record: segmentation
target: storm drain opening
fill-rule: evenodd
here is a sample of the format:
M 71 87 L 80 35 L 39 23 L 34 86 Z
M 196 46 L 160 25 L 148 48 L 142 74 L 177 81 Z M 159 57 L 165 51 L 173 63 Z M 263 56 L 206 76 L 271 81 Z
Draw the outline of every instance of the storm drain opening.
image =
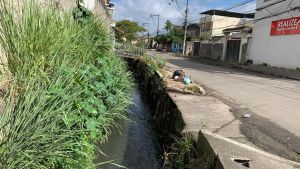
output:
M 250 159 L 242 158 L 231 158 L 231 160 L 233 160 L 235 162 L 240 164 L 245 167 L 250 168 L 250 162 L 251 160 Z

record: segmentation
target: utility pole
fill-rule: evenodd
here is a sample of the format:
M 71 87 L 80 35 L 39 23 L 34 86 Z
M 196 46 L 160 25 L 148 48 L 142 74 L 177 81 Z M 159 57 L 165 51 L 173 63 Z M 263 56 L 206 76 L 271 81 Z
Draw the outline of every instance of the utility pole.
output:
M 150 23 L 143 23 L 143 25 L 148 25 L 148 30 L 147 28 L 148 34 L 147 33 L 148 36 L 148 48 L 150 48 Z
M 184 34 L 183 49 L 183 55 L 187 54 L 186 53 L 186 46 L 187 32 L 187 27 L 188 23 L 187 18 L 188 20 L 188 15 L 189 9 L 188 8 L 189 4 L 189 0 L 187 0 L 186 5 L 185 15 L 184 28 Z
M 157 30 L 157 35 L 159 35 L 160 21 L 160 15 L 159 14 L 155 15 L 156 14 L 152 14 L 151 13 L 150 18 L 155 17 L 159 18 L 158 19 Z

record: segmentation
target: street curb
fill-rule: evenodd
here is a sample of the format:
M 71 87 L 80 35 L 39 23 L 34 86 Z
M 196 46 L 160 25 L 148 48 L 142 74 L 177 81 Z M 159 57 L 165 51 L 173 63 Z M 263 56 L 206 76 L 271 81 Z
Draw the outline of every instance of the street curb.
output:
M 237 69 L 244 71 L 261 74 L 264 75 L 272 76 L 280 78 L 285 78 L 295 80 L 300 80 L 300 72 L 296 70 L 292 70 L 281 68 L 267 67 L 269 66 L 251 65 L 247 66 L 243 65 L 231 64 L 230 63 L 214 61 L 209 59 L 192 56 L 188 57 L 186 56 L 183 58 L 186 58 L 192 60 L 198 61 L 199 63 L 211 65 L 220 66 L 228 68 L 232 68 Z
M 226 152 L 219 151 L 213 140 L 218 140 L 218 142 L 221 142 L 224 146 L 227 144 L 232 146 L 236 148 L 236 150 L 242 150 L 245 152 L 249 152 L 249 154 L 255 154 L 257 158 L 265 158 L 269 160 L 265 163 L 269 163 L 267 168 L 266 169 L 272 168 L 281 169 L 280 166 L 272 166 L 272 164 L 280 163 L 281 164 L 289 166 L 291 168 L 300 168 L 300 163 L 285 159 L 276 155 L 271 154 L 262 150 L 255 148 L 245 144 L 240 143 L 228 138 L 224 137 L 220 135 L 209 132 L 202 130 L 203 131 L 199 131 L 198 137 L 197 139 L 199 144 L 198 145 L 198 149 L 202 150 L 202 154 L 207 157 L 210 156 L 210 157 L 206 159 L 212 159 L 211 157 L 214 156 L 215 157 L 219 159 L 214 159 L 216 161 L 208 161 L 208 163 L 219 163 L 221 164 L 214 164 L 215 166 L 219 166 L 222 164 L 223 168 L 228 168 L 228 166 L 235 166 L 235 162 L 230 159 L 229 161 L 230 156 L 233 157 L 238 157 L 233 154 Z M 253 159 L 247 157 L 250 156 L 247 153 L 243 154 L 242 158 L 246 158 L 251 160 L 250 164 L 257 162 Z M 261 164 L 258 162 L 259 163 L 255 165 L 261 165 L 263 166 L 265 164 Z M 264 167 L 261 167 L 257 169 L 264 169 Z M 224 158 L 226 158 L 229 160 L 224 160 Z M 228 164 L 228 163 L 232 163 L 233 164 Z

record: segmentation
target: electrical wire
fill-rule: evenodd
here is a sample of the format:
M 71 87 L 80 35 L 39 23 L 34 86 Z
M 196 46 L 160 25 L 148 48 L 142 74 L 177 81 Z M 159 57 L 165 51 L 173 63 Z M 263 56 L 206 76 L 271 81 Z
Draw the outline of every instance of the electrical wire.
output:
M 173 3 L 168 3 L 171 5 L 182 15 L 184 16 L 186 15 L 182 13 L 182 12 L 178 7 L 178 6 Z M 173 0 L 172 2 L 174 2 Z
M 238 7 L 243 6 L 249 3 L 255 1 L 253 0 L 246 0 L 242 2 L 241 2 L 230 7 L 225 9 L 224 10 L 228 11 L 234 9 Z
M 178 2 L 178 0 L 175 0 L 175 2 L 177 6 L 181 11 L 182 8 L 181 6 Z M 174 0 L 172 0 L 172 1 L 173 1 Z
M 281 0 L 276 2 L 275 2 L 264 6 L 256 9 L 258 11 L 262 10 L 271 6 L 273 6 L 282 2 L 288 1 L 286 0 Z
M 276 8 L 272 9 L 268 10 L 270 9 L 265 8 L 265 9 L 268 13 L 267 15 L 262 11 L 264 10 L 261 10 L 259 16 L 256 12 L 256 18 L 260 18 L 272 15 L 277 13 L 281 11 L 283 11 L 290 7 L 291 3 L 290 5 L 290 2 L 285 1 L 287 2 L 283 4 Z
M 254 1 L 255 0 L 246 0 L 244 1 L 243 1 L 239 3 L 233 5 L 227 8 L 221 9 L 227 11 L 228 11 L 232 9 L 239 8 L 237 7 L 242 7 L 247 4 Z M 200 18 L 196 18 L 198 19 L 188 20 L 188 23 L 191 23 L 195 21 L 199 21 L 202 19 Z M 253 9 L 242 13 L 248 13 L 252 11 L 254 12 L 255 10 L 255 8 Z M 242 12 L 236 11 L 237 13 L 241 13 Z M 227 18 L 222 18 L 224 19 L 219 19 L 222 20 Z
M 299 10 L 300 8 L 300 7 L 295 7 L 293 8 L 288 10 L 275 14 L 268 16 L 253 20 L 243 23 L 245 24 L 235 25 L 231 25 L 223 27 L 216 28 L 207 30 L 210 31 L 221 29 L 231 28 L 235 26 L 235 27 L 239 26 L 243 26 L 249 23 L 253 22 L 253 24 L 259 21 L 271 18 L 282 14 L 287 13 L 291 11 Z M 222 33 L 218 35 L 223 35 L 223 33 Z
M 284 13 L 288 13 L 295 10 L 300 8 L 300 7 L 295 7 L 291 9 L 282 12 L 276 13 L 276 12 L 280 11 L 284 8 L 286 8 L 290 7 L 292 3 L 295 0 L 292 0 L 292 2 L 290 2 L 277 8 L 272 10 L 268 10 L 269 14 L 268 16 L 260 17 L 262 18 L 252 20 L 244 23 L 245 24 L 235 25 L 231 25 L 223 27 L 216 28 L 208 30 L 208 31 L 212 31 L 214 30 L 230 28 L 236 26 L 242 26 L 244 25 L 252 22 L 255 23 L 262 20 L 277 16 L 277 17 L 282 14 Z M 236 8 L 240 6 L 242 6 L 251 2 L 255 0 L 247 0 L 240 3 L 236 4 L 231 7 L 227 8 L 226 9 L 230 10 Z M 260 9 L 264 9 L 271 6 L 278 4 L 281 2 L 289 1 L 287 0 L 281 0 L 281 1 L 270 4 L 262 8 L 259 8 L 247 11 L 245 13 L 253 12 L 256 10 Z M 188 23 L 192 23 L 193 21 L 197 21 L 201 19 L 200 17 L 200 19 L 188 20 Z M 227 18 L 221 18 L 223 19 L 218 19 L 220 20 L 225 19 Z M 165 29 L 161 29 L 160 31 L 164 30 Z M 179 10 L 177 7 L 176 9 L 179 11 Z M 180 13 L 182 14 L 181 11 Z M 175 5 L 174 6 L 175 8 Z

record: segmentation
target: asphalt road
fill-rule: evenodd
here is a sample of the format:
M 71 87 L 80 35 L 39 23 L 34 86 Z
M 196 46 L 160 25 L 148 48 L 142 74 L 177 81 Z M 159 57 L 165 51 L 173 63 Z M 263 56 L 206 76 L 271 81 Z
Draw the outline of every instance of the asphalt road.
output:
M 159 54 L 168 60 L 167 66 L 173 69 L 183 69 L 186 73 L 191 76 L 193 80 L 207 87 L 213 95 L 221 99 L 232 107 L 232 112 L 239 117 L 248 112 L 252 114 L 252 117 L 248 119 L 240 119 L 243 123 L 241 127 L 242 132 L 247 136 L 249 140 L 266 150 L 280 155 L 287 154 L 286 156 L 293 156 L 286 158 L 300 157 L 300 81 L 291 80 L 251 73 L 235 69 L 227 68 L 220 66 L 207 65 L 187 58 L 179 57 L 169 54 Z

